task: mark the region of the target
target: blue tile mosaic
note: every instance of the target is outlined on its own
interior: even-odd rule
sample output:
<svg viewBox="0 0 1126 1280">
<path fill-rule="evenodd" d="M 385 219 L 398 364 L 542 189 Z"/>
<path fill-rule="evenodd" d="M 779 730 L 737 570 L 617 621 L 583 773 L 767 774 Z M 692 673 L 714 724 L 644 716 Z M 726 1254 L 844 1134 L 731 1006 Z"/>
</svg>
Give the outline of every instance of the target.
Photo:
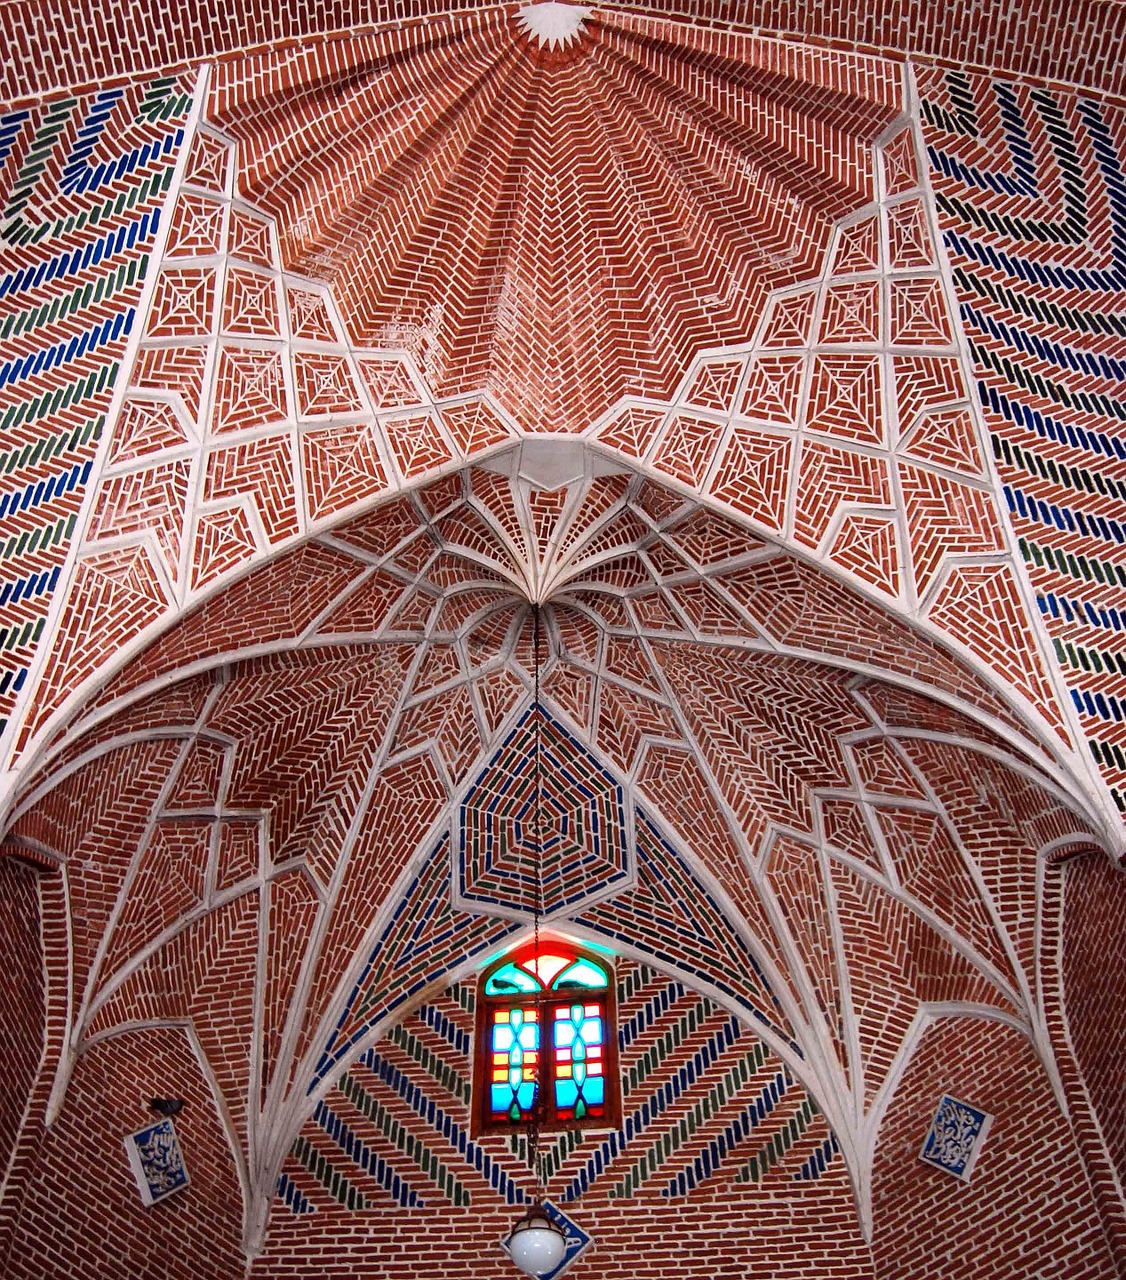
<svg viewBox="0 0 1126 1280">
<path fill-rule="evenodd" d="M 949 1095 L 943 1095 L 934 1115 L 920 1154 L 921 1160 L 968 1182 L 982 1145 L 992 1124 L 993 1116 Z"/>
</svg>

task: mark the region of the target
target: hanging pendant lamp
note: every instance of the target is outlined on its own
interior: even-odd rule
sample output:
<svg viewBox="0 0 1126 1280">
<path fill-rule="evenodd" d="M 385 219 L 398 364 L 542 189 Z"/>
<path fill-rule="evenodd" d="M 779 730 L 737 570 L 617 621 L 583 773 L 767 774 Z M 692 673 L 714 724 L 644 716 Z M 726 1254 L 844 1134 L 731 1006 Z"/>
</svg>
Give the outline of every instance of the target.
<svg viewBox="0 0 1126 1280">
<path fill-rule="evenodd" d="M 542 1099 L 537 1078 L 527 1136 L 528 1158 L 536 1183 L 536 1190 L 528 1212 L 516 1223 L 504 1244 L 512 1260 L 520 1270 L 531 1276 L 546 1276 L 555 1271 L 565 1259 L 568 1244 L 564 1233 L 549 1217 L 543 1203 L 546 1184 L 539 1148 Z M 539 929 L 543 906 L 542 842 L 542 742 L 540 718 L 541 616 L 537 603 L 533 608 L 535 733 L 533 762 L 535 782 L 533 814 L 536 890 L 533 918 L 534 928 L 534 972 L 539 973 L 540 947 Z"/>
<path fill-rule="evenodd" d="M 564 1261 L 567 1248 L 566 1238 L 560 1228 L 552 1222 L 542 1204 L 538 1200 L 533 1202 L 528 1212 L 515 1225 L 506 1242 L 506 1248 L 512 1260 L 519 1269 L 532 1276 L 542 1276 L 550 1274 Z"/>
</svg>

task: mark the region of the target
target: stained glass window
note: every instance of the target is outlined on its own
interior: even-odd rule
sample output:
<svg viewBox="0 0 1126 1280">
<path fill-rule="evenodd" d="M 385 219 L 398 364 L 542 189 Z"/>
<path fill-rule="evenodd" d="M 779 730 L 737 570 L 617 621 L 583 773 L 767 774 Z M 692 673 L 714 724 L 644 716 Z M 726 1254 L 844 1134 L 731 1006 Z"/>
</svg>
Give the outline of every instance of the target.
<svg viewBox="0 0 1126 1280">
<path fill-rule="evenodd" d="M 539 1012 L 537 1008 L 499 1007 L 492 1008 L 491 1111 L 495 1117 L 503 1116 L 515 1123 L 531 1114 L 538 1077 L 539 1045 Z"/>
<path fill-rule="evenodd" d="M 555 1111 L 559 1119 L 580 1119 L 601 1116 L 604 1112 L 605 1081 L 603 1075 L 604 1020 L 601 1003 L 554 1006 L 553 1038 L 552 1043 L 554 1057 L 553 1074 Z"/>
<path fill-rule="evenodd" d="M 507 1128 L 528 1122 L 538 1109 L 541 1125 L 547 1129 L 614 1122 L 617 1109 L 611 972 L 604 961 L 554 942 L 541 944 L 538 954 L 530 947 L 508 956 L 485 973 L 481 989 L 482 1054 L 477 1063 L 478 1120 L 482 1128 Z"/>
</svg>

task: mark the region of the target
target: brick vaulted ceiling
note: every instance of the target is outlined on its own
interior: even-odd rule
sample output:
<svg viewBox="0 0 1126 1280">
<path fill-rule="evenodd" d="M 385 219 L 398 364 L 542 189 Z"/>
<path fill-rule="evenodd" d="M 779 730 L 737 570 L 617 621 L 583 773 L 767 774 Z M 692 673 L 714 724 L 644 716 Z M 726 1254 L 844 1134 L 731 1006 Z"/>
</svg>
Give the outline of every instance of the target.
<svg viewBox="0 0 1126 1280">
<path fill-rule="evenodd" d="M 349 330 L 360 345 L 407 346 L 440 396 L 487 386 L 517 419 L 535 430 L 580 431 L 628 392 L 668 398 L 694 352 L 744 340 L 771 290 L 798 282 L 816 271 L 836 221 L 866 201 L 873 181 L 871 142 L 899 110 L 902 92 L 898 70 L 874 60 L 833 60 L 814 50 L 608 12 L 589 16 L 568 46 L 541 50 L 534 36 L 521 37 L 508 11 L 498 9 L 475 20 L 439 20 L 337 44 L 328 67 L 322 50 L 282 52 L 220 69 L 213 90 L 213 122 L 240 142 L 242 194 L 278 219 L 285 267 L 331 284 Z M 284 97 L 262 92 L 262 85 L 285 84 Z"/>
<path fill-rule="evenodd" d="M 927 182 L 918 113 L 903 66 L 833 29 L 819 46 L 618 8 L 488 7 L 283 42 L 239 52 L 187 42 L 173 77 L 92 100 L 87 125 L 67 101 L 13 117 L 4 142 L 23 169 L 57 177 L 66 197 L 49 215 L 5 187 L 16 240 L 75 232 L 86 170 L 66 153 L 103 129 L 146 173 L 145 223 L 168 190 L 152 260 L 114 285 L 137 312 L 37 355 L 13 270 L 10 328 L 30 347 L 8 365 L 0 409 L 86 446 L 98 433 L 48 379 L 73 362 L 102 399 L 106 435 L 84 504 L 58 493 L 56 564 L 37 567 L 58 601 L 4 600 L 11 635 L 41 646 L 2 690 L 9 853 L 66 876 L 67 961 L 51 973 L 52 1055 L 41 1111 L 55 1121 L 87 1056 L 136 1031 L 186 1027 L 211 1084 L 243 1193 L 243 1245 L 259 1250 L 280 1185 L 309 1205 L 286 1162 L 345 1070 L 403 1016 L 530 927 L 530 848 L 511 812 L 527 801 L 533 732 L 548 745 L 552 847 L 544 902 L 554 926 L 619 952 L 636 993 L 654 968 L 705 994 L 806 1090 L 828 1157 L 840 1152 L 866 1233 L 877 1136 L 892 1093 L 933 1017 L 969 1014 L 1014 1031 L 1043 1068 L 1037 1088 L 1063 1096 L 1041 963 L 1059 903 L 1045 887 L 1044 863 L 1084 848 L 1118 849 L 1122 830 L 1052 663 L 992 473 Z M 541 689 L 536 699 L 534 607 L 543 619 Z M 119 384 L 102 366 L 123 325 Z M 927 34 L 928 55 L 951 56 L 947 29 Z M 481 853 L 501 830 L 504 858 Z"/>
<path fill-rule="evenodd" d="M 301 1124 L 344 1066 L 384 1031 L 404 1002 L 469 969 L 530 922 L 528 843 L 506 827 L 501 864 L 484 865 L 472 850 L 488 801 L 526 791 L 532 722 L 540 717 L 553 767 L 546 771 L 548 845 L 558 823 L 563 856 L 545 859 L 545 906 L 554 924 L 681 974 L 747 1018 L 825 1112 L 846 1159 L 862 1221 L 869 1222 L 869 1168 L 883 1104 L 929 1010 L 948 1006 L 1008 1020 L 1051 1061 L 1044 1003 L 1036 981 L 1040 857 L 1097 840 L 996 693 L 941 650 L 821 573 L 688 498 L 575 445 L 531 440 L 338 527 L 255 572 L 186 617 L 90 700 L 14 817 L 7 849 L 50 865 L 65 861 L 78 918 L 72 952 L 75 1007 L 56 1082 L 57 1099 L 83 1053 L 140 1020 L 189 1022 L 211 1063 L 243 1172 L 248 1241 L 260 1240 L 280 1167 Z M 567 832 L 584 829 L 591 795 L 608 787 L 622 798 L 601 809 L 601 855 L 567 854 Z M 544 602 L 541 703 L 533 702 L 535 653 L 529 599 Z"/>
</svg>

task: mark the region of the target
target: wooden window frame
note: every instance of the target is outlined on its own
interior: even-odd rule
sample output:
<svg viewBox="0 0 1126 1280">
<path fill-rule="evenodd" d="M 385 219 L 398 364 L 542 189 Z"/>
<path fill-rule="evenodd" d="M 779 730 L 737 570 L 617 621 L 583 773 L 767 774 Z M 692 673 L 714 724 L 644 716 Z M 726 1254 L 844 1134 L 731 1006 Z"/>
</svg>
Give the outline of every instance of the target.
<svg viewBox="0 0 1126 1280">
<path fill-rule="evenodd" d="M 492 1033 L 491 1011 L 497 1007 L 538 1008 L 540 1015 L 540 1038 L 537 1085 L 543 1103 L 540 1124 L 541 1133 L 559 1133 L 574 1129 L 615 1130 L 621 1126 L 621 1082 L 619 1073 L 616 980 L 611 958 L 560 939 L 556 944 L 579 959 L 588 960 L 607 972 L 608 986 L 584 992 L 582 1003 L 602 1006 L 603 1042 L 604 1115 L 560 1119 L 556 1113 L 553 1068 L 554 1064 L 552 1036 L 554 1006 L 579 1003 L 577 990 L 558 992 L 548 990 L 524 996 L 484 994 L 488 979 L 527 948 L 520 948 L 505 954 L 479 975 L 476 992 L 476 1022 L 472 1079 L 471 1136 L 525 1132 L 531 1119 L 523 1118 L 518 1122 L 494 1118 L 491 1107 Z M 546 953 L 552 944 L 549 939 L 541 940 L 541 952 Z"/>
</svg>

